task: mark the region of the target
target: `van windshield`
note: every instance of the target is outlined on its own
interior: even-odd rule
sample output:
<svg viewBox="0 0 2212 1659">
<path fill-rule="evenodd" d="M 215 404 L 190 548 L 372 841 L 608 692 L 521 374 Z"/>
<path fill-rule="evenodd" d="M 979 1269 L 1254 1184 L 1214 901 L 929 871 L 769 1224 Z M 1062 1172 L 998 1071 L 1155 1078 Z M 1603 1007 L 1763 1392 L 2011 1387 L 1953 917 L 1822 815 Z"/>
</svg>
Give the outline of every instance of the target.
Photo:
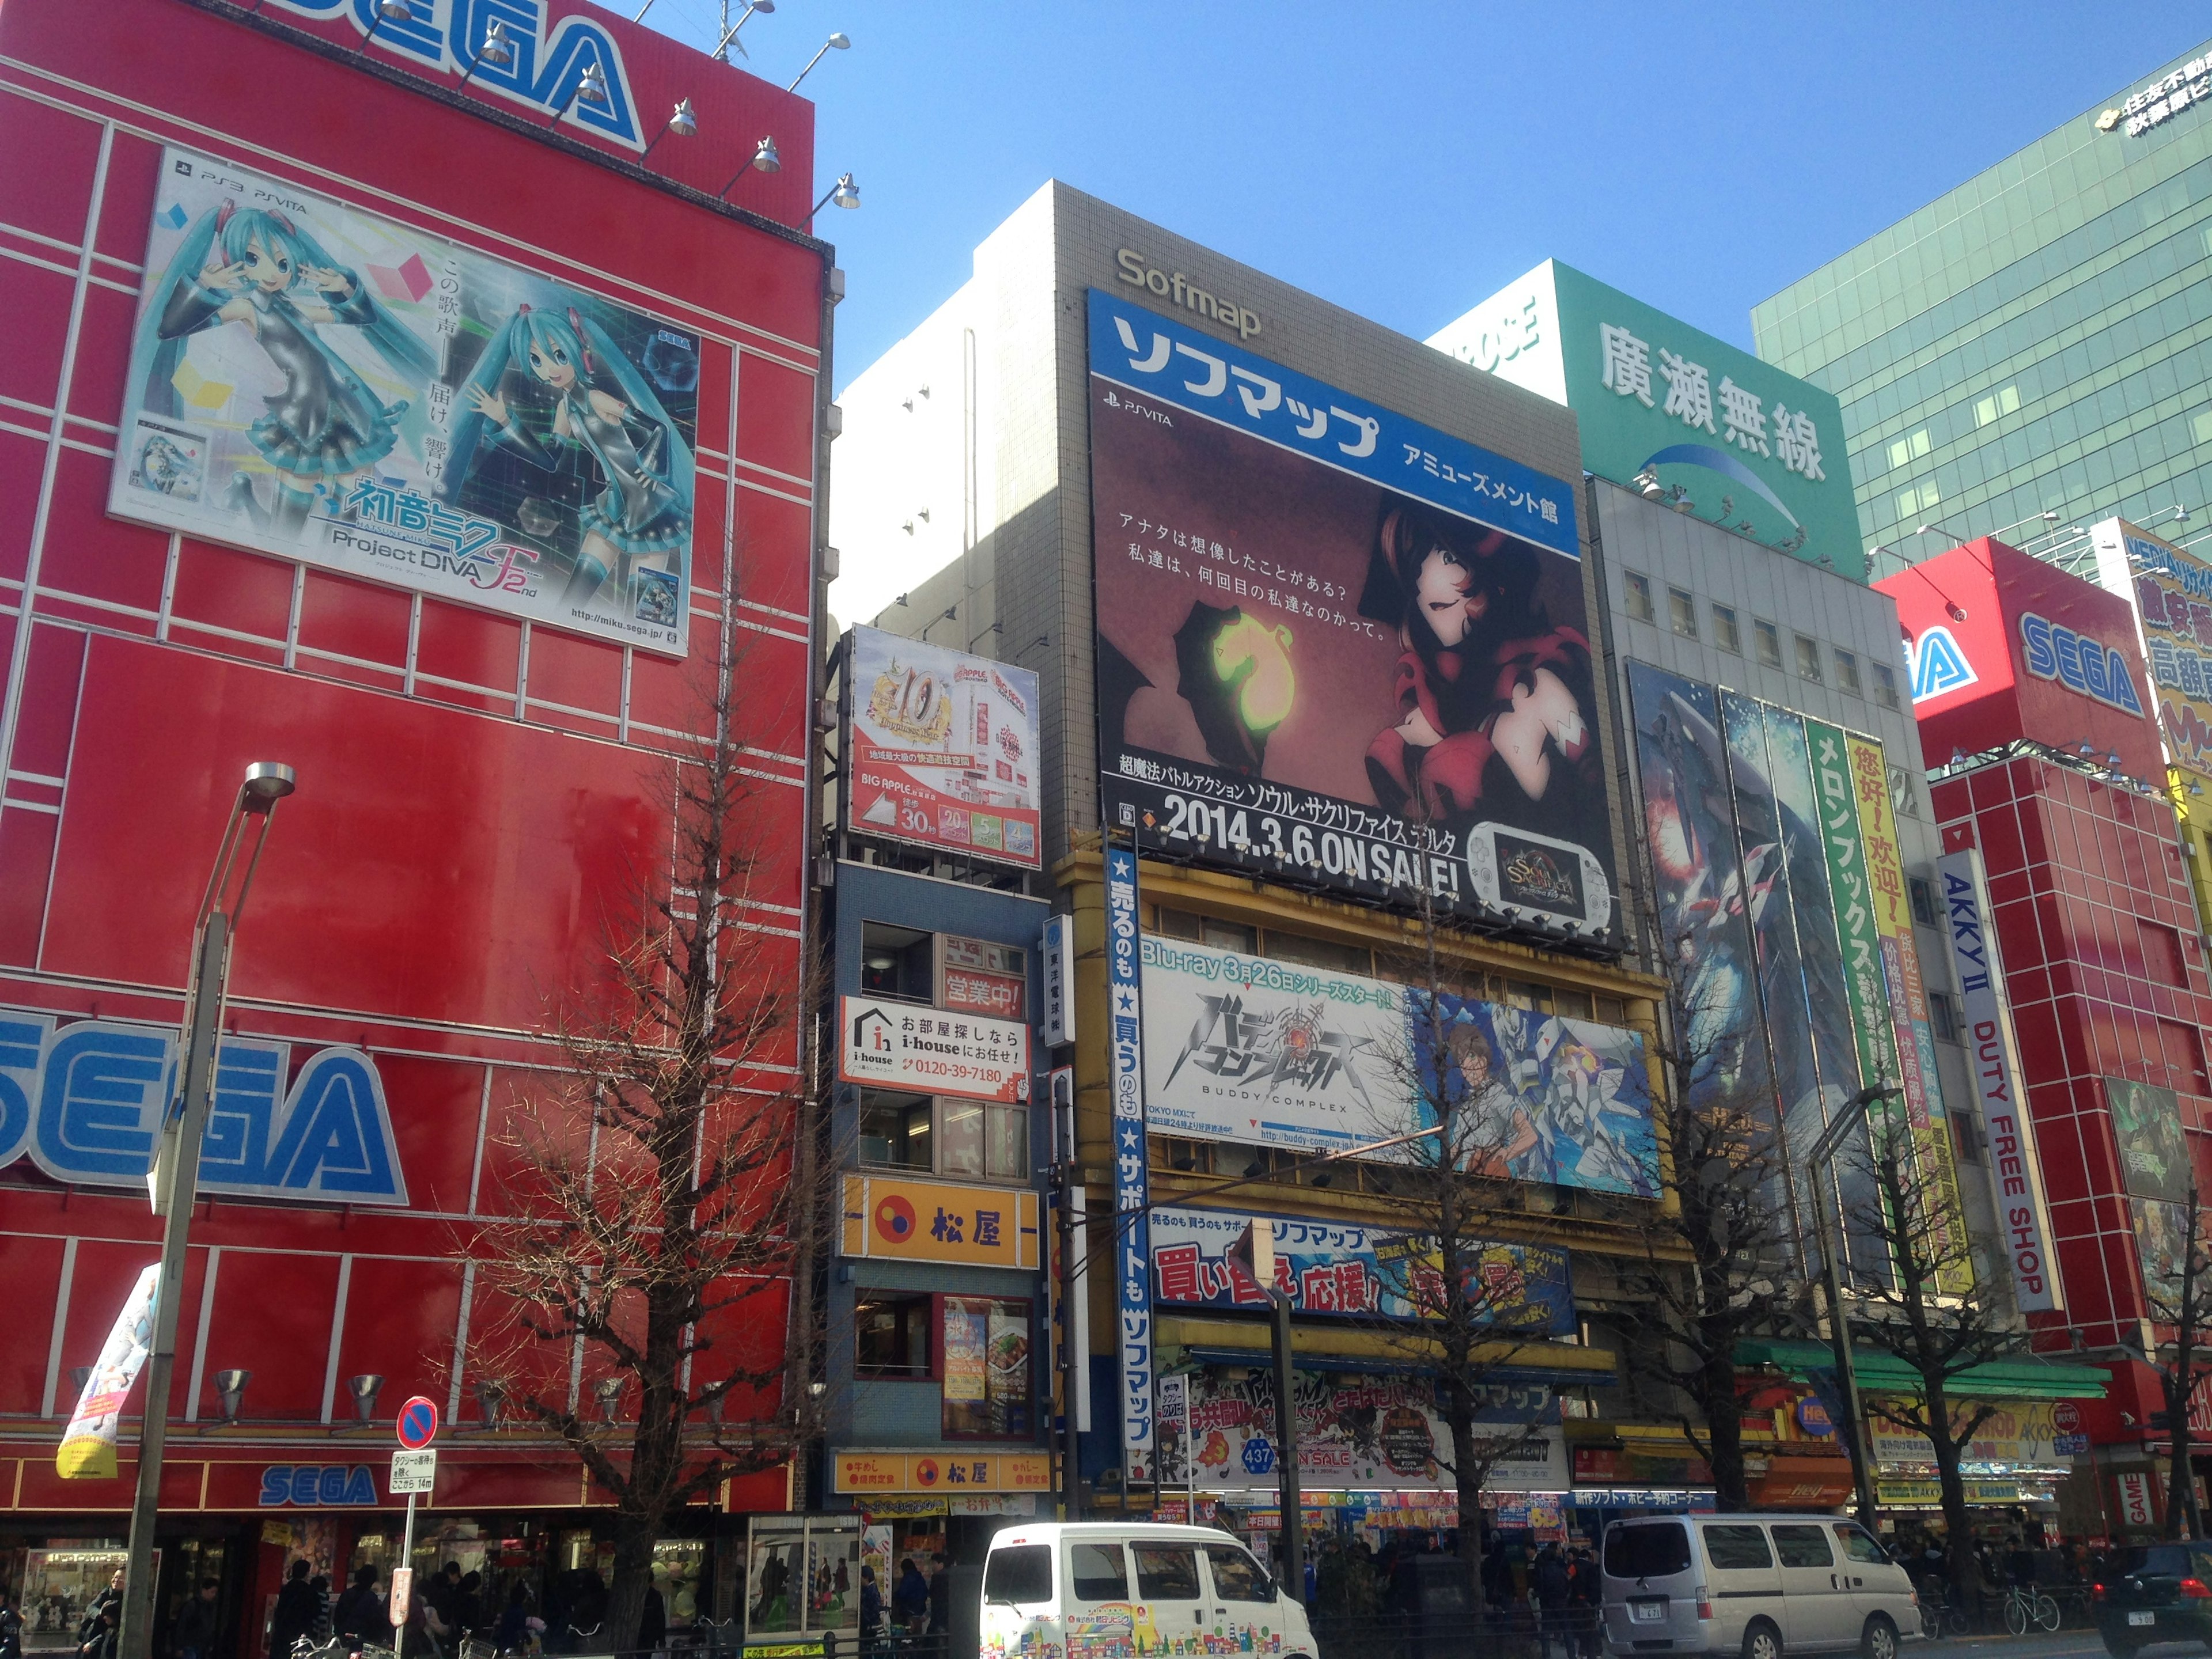
<svg viewBox="0 0 2212 1659">
<path fill-rule="evenodd" d="M 1024 1604 L 1051 1601 L 1053 1596 L 1051 1548 L 1045 1545 L 1025 1545 L 993 1549 L 988 1559 L 982 1593 L 985 1602 Z"/>
<path fill-rule="evenodd" d="M 1677 1521 L 1646 1524 L 1612 1526 L 1605 1534 L 1603 1565 L 1607 1575 L 1625 1579 L 1668 1576 L 1687 1570 L 1691 1562 L 1686 1528 Z"/>
</svg>

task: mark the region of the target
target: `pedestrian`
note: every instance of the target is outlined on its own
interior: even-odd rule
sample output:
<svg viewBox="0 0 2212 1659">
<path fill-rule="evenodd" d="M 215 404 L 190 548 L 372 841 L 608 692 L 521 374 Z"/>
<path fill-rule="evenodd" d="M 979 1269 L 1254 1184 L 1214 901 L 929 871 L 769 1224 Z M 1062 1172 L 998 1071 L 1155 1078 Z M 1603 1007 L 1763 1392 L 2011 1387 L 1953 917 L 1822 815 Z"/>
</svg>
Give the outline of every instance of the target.
<svg viewBox="0 0 2212 1659">
<path fill-rule="evenodd" d="M 311 1638 L 322 1606 L 311 1582 L 311 1564 L 304 1558 L 294 1559 L 288 1578 L 278 1592 L 271 1620 L 269 1644 L 271 1659 L 290 1659 L 295 1642 Z"/>
<path fill-rule="evenodd" d="M 482 1592 L 483 1578 L 481 1571 L 471 1571 L 461 1577 L 453 1601 L 451 1621 L 457 1633 L 458 1639 L 465 1640 L 477 1635 L 486 1621 Z"/>
<path fill-rule="evenodd" d="M 647 1652 L 657 1652 L 665 1643 L 667 1629 L 667 1604 L 660 1587 L 661 1580 L 657 1575 L 647 1588 L 639 1628 L 638 1646 Z"/>
<path fill-rule="evenodd" d="M 3 1582 L 0 1583 L 0 1659 L 21 1659 L 21 1642 L 23 1621 L 20 1610 Z"/>
<path fill-rule="evenodd" d="M 1349 1613 L 1348 1577 L 1346 1559 L 1340 1539 L 1333 1534 L 1323 1542 L 1316 1570 L 1315 1611 L 1318 1617 L 1340 1619 Z"/>
<path fill-rule="evenodd" d="M 377 1593 L 377 1569 L 367 1564 L 356 1567 L 351 1584 L 339 1596 L 332 1614 L 332 1630 L 345 1644 L 349 1652 L 358 1653 L 366 1644 L 374 1641 L 381 1646 L 388 1641 L 389 1626 L 386 1601 Z"/>
<path fill-rule="evenodd" d="M 211 1659 L 218 1639 L 218 1603 L 219 1581 L 210 1577 L 201 1579 L 173 1621 L 170 1640 L 176 1659 Z M 0 1656 L 4 1656 L 4 1648 L 0 1648 Z"/>
<path fill-rule="evenodd" d="M 511 1587 L 506 1606 L 499 1619 L 495 1635 L 495 1643 L 501 1651 L 518 1653 L 525 1651 L 528 1644 L 527 1622 L 529 1616 L 526 1589 L 519 1577 Z"/>
<path fill-rule="evenodd" d="M 949 1632 L 951 1593 L 949 1556 L 939 1550 L 932 1556 L 933 1570 L 927 1586 L 927 1633 Z"/>
<path fill-rule="evenodd" d="M 1356 1537 L 1347 1550 L 1346 1582 L 1347 1611 L 1354 1617 L 1371 1616 L 1377 1612 L 1380 1595 L 1375 1553 L 1365 1537 Z"/>
<path fill-rule="evenodd" d="M 119 1596 L 113 1598 L 104 1596 L 96 1599 L 79 1629 L 76 1650 L 78 1659 L 116 1659 L 120 1608 Z"/>
<path fill-rule="evenodd" d="M 1564 1659 L 1572 1659 L 1572 1644 L 1566 1623 L 1571 1582 L 1568 1567 L 1556 1544 L 1547 1543 L 1540 1553 L 1532 1576 L 1532 1587 L 1538 1603 L 1543 1651 L 1548 1658 L 1555 1641 L 1559 1644 Z"/>
<path fill-rule="evenodd" d="M 314 1623 L 310 1633 L 313 1640 L 319 1644 L 327 1640 L 332 1632 L 332 1598 L 331 1593 L 331 1581 L 327 1575 L 317 1574 L 311 1580 L 311 1588 L 316 1595 L 316 1614 Z"/>
<path fill-rule="evenodd" d="M 884 1602 L 873 1565 L 865 1563 L 861 1568 L 860 1617 L 860 1632 L 864 1638 L 873 1639 L 881 1635 L 884 1617 Z"/>
<path fill-rule="evenodd" d="M 917 1632 L 927 1624 L 929 1600 L 928 1585 L 910 1556 L 902 1559 L 900 1577 L 893 1594 L 893 1611 L 896 1620 L 912 1632 Z"/>
<path fill-rule="evenodd" d="M 1579 1659 L 1600 1659 L 1602 1643 L 1601 1617 L 1602 1588 L 1596 1562 L 1588 1547 L 1574 1549 L 1570 1564 L 1571 1577 L 1570 1603 Z"/>
</svg>

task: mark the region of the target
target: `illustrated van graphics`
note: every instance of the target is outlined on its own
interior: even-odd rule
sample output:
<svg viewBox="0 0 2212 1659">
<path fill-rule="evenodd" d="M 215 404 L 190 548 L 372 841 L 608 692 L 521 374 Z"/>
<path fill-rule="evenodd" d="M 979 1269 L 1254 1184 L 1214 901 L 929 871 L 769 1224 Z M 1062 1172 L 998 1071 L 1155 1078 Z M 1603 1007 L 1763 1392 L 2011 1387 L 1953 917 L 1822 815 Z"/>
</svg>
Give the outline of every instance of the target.
<svg viewBox="0 0 2212 1659">
<path fill-rule="evenodd" d="M 1053 1639 L 1043 1621 L 1024 1620 L 1012 1607 L 987 1607 L 979 1650 L 981 1659 L 1151 1659 L 1151 1656 L 1279 1655 L 1285 1651 L 1282 1632 L 1265 1621 L 1216 1617 L 1206 1629 L 1182 1634 L 1164 1634 L 1150 1602 L 1098 1603 L 1067 1618 L 1066 1645 Z"/>
</svg>

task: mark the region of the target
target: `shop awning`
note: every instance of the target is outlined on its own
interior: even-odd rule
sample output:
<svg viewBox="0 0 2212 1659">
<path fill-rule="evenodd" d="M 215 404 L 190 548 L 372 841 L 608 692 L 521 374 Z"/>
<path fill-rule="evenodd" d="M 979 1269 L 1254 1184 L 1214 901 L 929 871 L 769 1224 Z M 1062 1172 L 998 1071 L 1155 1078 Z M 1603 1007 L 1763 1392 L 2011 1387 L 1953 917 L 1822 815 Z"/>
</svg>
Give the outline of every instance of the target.
<svg viewBox="0 0 2212 1659">
<path fill-rule="evenodd" d="M 2103 1399 L 2110 1376 L 2102 1367 L 2023 1358 L 1978 1365 L 1953 1377 L 1948 1390 L 1962 1400 L 2022 1400 Z M 1833 1369 L 1833 1353 L 1828 1344 L 1814 1341 L 1753 1339 L 1737 1344 L 1738 1364 L 1770 1365 L 1798 1380 L 1808 1380 L 1813 1371 Z M 1917 1395 L 1922 1390 L 1919 1376 L 1893 1354 L 1858 1346 L 1853 1352 L 1854 1369 L 1863 1395 Z"/>
<path fill-rule="evenodd" d="M 1350 1325 L 1340 1329 L 1316 1324 L 1298 1324 L 1292 1330 L 1293 1364 L 1300 1369 L 1389 1375 L 1428 1371 L 1407 1341 Z M 1607 1351 L 1573 1344 L 1537 1340 L 1495 1344 L 1488 1381 L 1607 1386 L 1614 1377 L 1613 1356 Z M 1273 1364 L 1268 1327 L 1259 1322 L 1170 1316 L 1158 1320 L 1154 1334 L 1159 1346 L 1174 1346 L 1203 1363 L 1265 1369 Z"/>
</svg>

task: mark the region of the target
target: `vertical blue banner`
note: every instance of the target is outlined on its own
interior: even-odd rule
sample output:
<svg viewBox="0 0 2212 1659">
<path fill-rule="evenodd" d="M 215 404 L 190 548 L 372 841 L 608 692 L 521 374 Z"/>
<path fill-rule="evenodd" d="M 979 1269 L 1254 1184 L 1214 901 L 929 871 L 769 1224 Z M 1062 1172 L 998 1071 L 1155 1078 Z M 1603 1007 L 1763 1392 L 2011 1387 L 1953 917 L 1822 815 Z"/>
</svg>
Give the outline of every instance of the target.
<svg viewBox="0 0 2212 1659">
<path fill-rule="evenodd" d="M 1107 918 L 1110 1085 L 1115 1154 L 1115 1240 L 1122 1391 L 1121 1413 L 1125 1479 L 1133 1482 L 1150 1482 L 1155 1442 L 1146 1138 L 1142 1086 L 1137 866 L 1133 853 L 1110 849 L 1107 854 Z"/>
</svg>

